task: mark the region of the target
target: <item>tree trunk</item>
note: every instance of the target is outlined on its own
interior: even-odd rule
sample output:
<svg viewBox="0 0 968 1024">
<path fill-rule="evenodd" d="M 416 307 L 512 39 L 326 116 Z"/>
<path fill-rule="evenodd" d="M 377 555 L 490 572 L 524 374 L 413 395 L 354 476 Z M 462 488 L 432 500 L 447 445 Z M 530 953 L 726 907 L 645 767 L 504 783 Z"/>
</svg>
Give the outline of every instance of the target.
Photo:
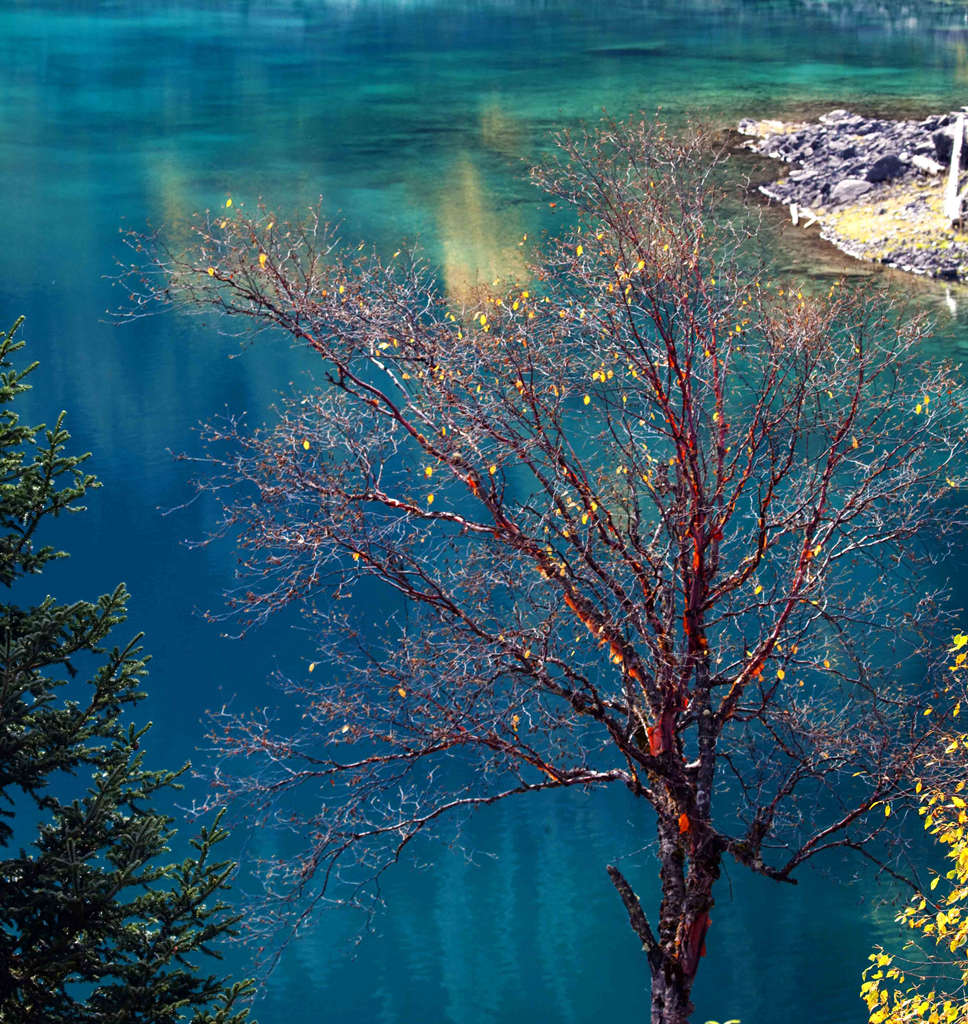
<svg viewBox="0 0 968 1024">
<path fill-rule="evenodd" d="M 661 968 L 652 972 L 651 1024 L 688 1024 L 689 1016 L 693 1009 L 689 996 L 690 983 L 683 978 L 680 971 Z"/>
</svg>

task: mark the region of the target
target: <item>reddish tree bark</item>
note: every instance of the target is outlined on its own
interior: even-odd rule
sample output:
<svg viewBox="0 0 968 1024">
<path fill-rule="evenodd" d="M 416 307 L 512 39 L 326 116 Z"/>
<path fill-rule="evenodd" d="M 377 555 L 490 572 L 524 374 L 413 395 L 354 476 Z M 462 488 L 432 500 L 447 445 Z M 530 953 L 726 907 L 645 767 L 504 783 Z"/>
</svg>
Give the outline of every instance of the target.
<svg viewBox="0 0 968 1024">
<path fill-rule="evenodd" d="M 920 357 L 923 323 L 899 316 L 889 303 L 836 286 L 811 296 L 749 270 L 742 231 L 715 227 L 714 159 L 702 142 L 676 143 L 660 125 L 607 125 L 578 139 L 563 138 L 559 164 L 534 173 L 537 182 L 575 217 L 576 230 L 548 248 L 530 280 L 485 293 L 473 309 L 449 309 L 430 268 L 417 257 L 342 256 L 335 232 L 315 218 L 300 226 L 229 214 L 198 223 L 196 251 L 174 252 L 156 239 L 134 238 L 144 261 L 132 316 L 158 300 L 243 317 L 243 327 L 275 327 L 317 352 L 325 380 L 283 405 L 273 426 L 248 432 L 233 419 L 209 428 L 203 487 L 224 501 L 225 530 L 238 537 L 244 556 L 231 611 L 246 628 L 294 601 L 313 617 L 323 671 L 282 681 L 303 716 L 300 731 L 277 730 L 264 715 L 220 712 L 213 715 L 213 804 L 246 801 L 261 819 L 304 835 L 304 856 L 271 866 L 264 930 L 288 927 L 328 898 L 363 903 L 410 840 L 450 814 L 542 789 L 623 785 L 654 808 L 662 895 L 654 927 L 621 871 L 607 869 L 649 960 L 653 1024 L 682 1024 L 709 933 L 714 886 L 725 857 L 781 882 L 821 851 L 854 847 L 880 863 L 885 855 L 876 805 L 904 791 L 922 739 L 921 694 L 900 684 L 897 665 L 922 652 L 921 632 L 937 615 L 919 572 L 942 555 L 938 540 L 965 518 L 946 496 L 962 478 L 965 434 L 961 389 L 949 371 Z M 376 636 L 344 615 L 340 600 L 362 579 L 378 581 L 407 603 L 409 622 L 390 620 Z M 294 793 L 317 790 L 319 813 L 301 814 Z"/>
</svg>

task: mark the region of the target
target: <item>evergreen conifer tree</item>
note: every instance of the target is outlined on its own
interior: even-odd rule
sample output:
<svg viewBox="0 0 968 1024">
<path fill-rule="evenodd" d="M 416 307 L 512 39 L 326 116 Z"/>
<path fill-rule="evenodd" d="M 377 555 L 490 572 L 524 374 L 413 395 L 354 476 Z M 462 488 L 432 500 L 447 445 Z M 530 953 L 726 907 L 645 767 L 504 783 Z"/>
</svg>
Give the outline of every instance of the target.
<svg viewBox="0 0 968 1024">
<path fill-rule="evenodd" d="M 59 603 L 50 596 L 35 604 L 16 604 L 17 585 L 63 554 L 42 541 L 41 529 L 49 519 L 82 509 L 77 502 L 98 482 L 84 470 L 87 456 L 69 454 L 63 413 L 52 429 L 22 425 L 15 403 L 36 363 L 18 370 L 11 359 L 24 344 L 16 336 L 21 321 L 0 337 L 0 582 L 8 591 L 0 605 L 0 1023 L 5 1024 L 124 1024 L 128 1022 L 238 1024 L 248 1018 L 242 1005 L 252 983 L 232 982 L 198 969 L 199 954 L 219 956 L 213 944 L 230 933 L 236 921 L 221 898 L 234 865 L 214 858 L 215 849 L 226 833 L 217 820 L 192 840 L 193 852 L 180 863 L 169 863 L 173 820 L 156 806 L 173 788 L 180 772 L 147 768 L 141 746 L 147 729 L 130 724 L 129 711 L 141 700 L 146 661 L 137 638 L 113 647 L 110 636 L 125 617 L 127 594 L 123 584 L 94 602 Z"/>
</svg>

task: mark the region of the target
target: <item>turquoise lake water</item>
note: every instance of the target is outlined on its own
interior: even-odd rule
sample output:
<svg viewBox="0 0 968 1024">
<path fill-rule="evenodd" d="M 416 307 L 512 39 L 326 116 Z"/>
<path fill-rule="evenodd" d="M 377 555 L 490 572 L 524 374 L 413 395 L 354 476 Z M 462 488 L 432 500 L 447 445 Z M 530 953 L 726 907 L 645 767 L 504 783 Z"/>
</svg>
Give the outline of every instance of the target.
<svg viewBox="0 0 968 1024">
<path fill-rule="evenodd" d="M 111 285 L 123 225 L 164 224 L 176 238 L 193 210 L 265 199 L 294 212 L 322 197 L 326 213 L 343 216 L 347 233 L 389 247 L 418 236 L 456 295 L 473 279 L 514 271 L 521 236 L 555 226 L 525 177 L 526 162 L 547 148 L 552 130 L 578 120 L 659 107 L 676 123 L 691 113 L 718 127 L 742 116 L 812 114 L 840 105 L 891 116 L 951 109 L 968 99 L 968 24 L 964 4 L 685 0 L 631 3 L 505 2 L 216 0 L 97 3 L 5 0 L 0 6 L 0 307 L 6 321 L 25 312 L 31 354 L 43 363 L 28 403 L 33 417 L 49 419 L 66 407 L 78 446 L 95 452 L 93 467 L 104 482 L 85 517 L 64 524 L 60 540 L 74 555 L 44 580 L 63 599 L 91 596 L 123 578 L 132 590 L 131 621 L 154 655 L 148 712 L 155 722 L 152 752 L 169 764 L 194 755 L 206 707 L 268 705 L 279 699 L 266 682 L 273 669 L 301 667 L 312 654 L 311 638 L 280 621 L 241 642 L 224 639 L 196 611 L 219 606 L 235 557 L 228 547 L 189 551 L 180 542 L 205 535 L 211 509 L 203 502 L 163 517 L 191 495 L 186 470 L 168 452 L 197 450 L 195 424 L 227 407 L 264 420 L 275 395 L 312 368 L 306 355 L 271 341 L 237 355 L 237 343 L 177 314 L 118 329 L 104 315 L 125 300 Z M 570 795 L 491 810 L 474 820 L 460 849 L 428 845 L 386 879 L 387 908 L 360 946 L 348 946 L 359 922 L 328 914 L 290 947 L 256 1010 L 263 1024 L 517 1024 L 554 1019 L 572 1024 L 647 1017 L 647 970 L 603 866 L 619 856 L 644 898 L 656 883 L 639 852 L 651 840 L 646 812 L 619 796 L 603 800 Z M 871 942 L 892 938 L 893 924 L 870 882 L 843 888 L 814 870 L 795 888 L 775 886 L 730 867 L 719 884 L 708 956 L 698 976 L 696 1019 L 857 1024 L 866 1018 L 855 993 Z M 968 351 L 968 293 L 882 274 L 886 284 L 939 316 L 937 351 L 958 356 Z M 799 276 L 870 273 L 767 216 L 766 231 L 787 269 Z M 736 158 L 736 176 L 763 171 L 748 158 Z"/>
</svg>

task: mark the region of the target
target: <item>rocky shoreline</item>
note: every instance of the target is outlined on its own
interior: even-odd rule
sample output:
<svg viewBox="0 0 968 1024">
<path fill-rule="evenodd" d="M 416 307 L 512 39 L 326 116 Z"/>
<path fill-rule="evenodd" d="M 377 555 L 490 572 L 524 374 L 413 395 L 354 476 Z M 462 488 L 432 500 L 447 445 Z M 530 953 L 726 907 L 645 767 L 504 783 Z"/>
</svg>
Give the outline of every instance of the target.
<svg viewBox="0 0 968 1024">
<path fill-rule="evenodd" d="M 843 110 L 833 110 L 813 123 L 742 120 L 737 129 L 750 139 L 745 146 L 756 153 L 782 161 L 793 166 L 786 177 L 759 187 L 764 195 L 789 207 L 794 224 L 819 225 L 820 236 L 853 257 L 883 264 L 917 274 L 948 280 L 968 280 L 968 235 L 963 224 L 953 229 L 942 213 L 944 187 L 958 112 L 933 116 L 920 121 L 894 121 L 869 118 Z"/>
</svg>

